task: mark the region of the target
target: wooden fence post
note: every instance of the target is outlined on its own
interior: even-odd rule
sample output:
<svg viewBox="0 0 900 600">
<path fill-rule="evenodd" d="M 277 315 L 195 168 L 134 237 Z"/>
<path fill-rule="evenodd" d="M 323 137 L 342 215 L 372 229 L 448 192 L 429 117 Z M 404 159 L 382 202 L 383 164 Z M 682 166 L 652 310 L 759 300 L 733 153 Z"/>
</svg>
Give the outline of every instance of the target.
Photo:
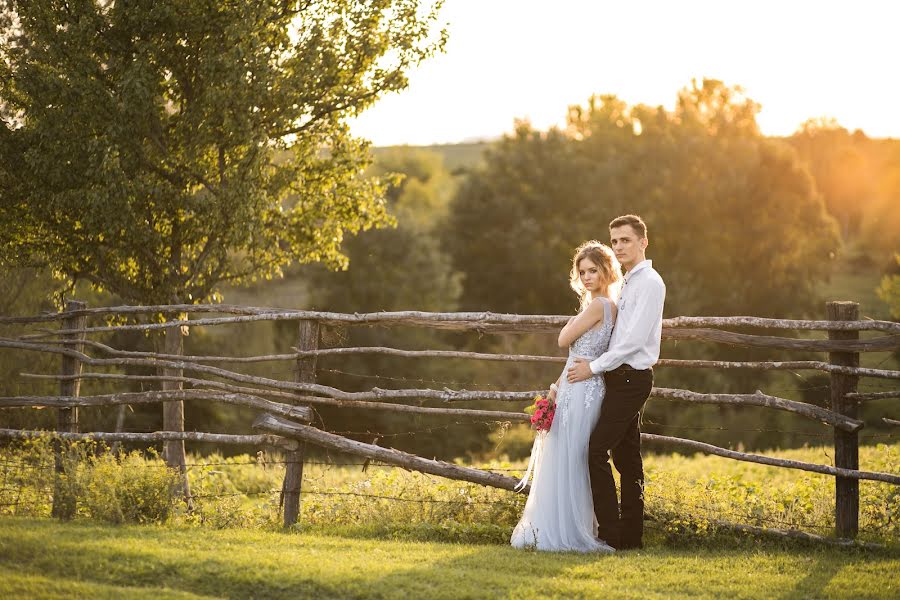
<svg viewBox="0 0 900 600">
<path fill-rule="evenodd" d="M 297 522 L 300 511 L 300 499 L 303 471 L 303 463 L 306 443 L 301 441 L 297 450 L 286 452 L 286 468 L 282 491 L 283 513 L 283 519 L 284 527 L 289 527 Z M 297 350 L 302 351 L 319 349 L 319 325 L 317 321 L 311 320 L 300 320 L 299 326 Z M 298 359 L 296 364 L 295 381 L 303 383 L 314 383 L 316 376 L 316 355 Z"/>
<path fill-rule="evenodd" d="M 855 538 L 858 532 L 859 504 L 859 480 L 850 478 L 835 477 L 835 519 L 837 536 L 843 538 Z M 857 391 L 858 376 L 832 373 L 830 379 L 831 406 L 833 411 L 855 419 L 858 415 L 858 401 L 846 399 L 845 394 Z M 834 428 L 835 466 L 848 469 L 859 470 L 858 432 L 852 433 Z M 859 304 L 854 302 L 828 302 L 826 308 L 826 319 L 834 321 L 858 320 L 859 312 Z M 830 352 L 829 359 L 830 364 L 859 367 L 859 353 L 849 352 Z M 829 340 L 859 340 L 859 331 L 839 331 L 829 330 Z"/>
<path fill-rule="evenodd" d="M 182 495 L 189 508 L 193 507 L 186 467 L 185 446 L 183 440 L 165 442 L 163 452 L 166 464 L 170 467 L 178 470 L 181 476 L 178 492 Z M 163 402 L 163 430 L 183 432 L 185 428 L 184 417 L 184 404 L 183 400 Z M 182 327 L 170 327 L 165 329 L 164 350 L 165 354 L 183 355 L 184 351 Z M 163 390 L 179 390 L 184 387 L 181 381 L 164 380 L 161 386 Z M 183 377 L 183 370 L 163 368 L 161 375 L 171 377 Z M 172 314 L 168 316 L 169 320 L 179 320 L 186 319 L 187 315 Z"/>
<path fill-rule="evenodd" d="M 65 462 L 63 458 L 64 444 L 62 440 L 54 440 L 55 470 L 56 474 L 51 515 L 63 519 L 70 519 L 75 515 L 76 501 L 66 489 L 61 480 L 61 476 L 65 475 Z M 76 358 L 63 355 L 61 363 L 61 374 L 70 378 L 61 380 L 59 389 L 61 396 L 78 397 L 80 390 L 80 379 L 70 376 L 79 376 L 82 371 L 82 363 Z M 78 407 L 57 409 L 57 432 L 78 433 Z M 86 322 L 86 316 L 66 317 L 62 322 L 61 329 L 84 329 Z M 71 300 L 66 303 L 65 312 L 77 311 L 86 308 L 85 302 Z M 64 335 L 65 340 L 84 339 L 84 333 Z M 66 347 L 81 351 L 83 347 L 80 343 Z"/>
</svg>

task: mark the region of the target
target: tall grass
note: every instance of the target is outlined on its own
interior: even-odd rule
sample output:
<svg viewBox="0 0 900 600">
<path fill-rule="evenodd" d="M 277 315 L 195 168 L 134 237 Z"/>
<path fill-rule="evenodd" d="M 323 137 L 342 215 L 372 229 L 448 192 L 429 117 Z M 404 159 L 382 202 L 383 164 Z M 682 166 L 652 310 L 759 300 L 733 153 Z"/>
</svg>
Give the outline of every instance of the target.
<svg viewBox="0 0 900 600">
<path fill-rule="evenodd" d="M 220 528 L 277 529 L 280 525 L 278 492 L 285 472 L 280 457 L 261 453 L 257 455 L 189 457 L 193 507 L 171 497 L 176 475 L 154 454 L 129 453 L 117 457 L 92 444 L 71 446 L 67 455 L 70 475 L 64 483 L 77 506 L 76 518 L 113 522 L 163 522 Z M 505 542 L 524 505 L 524 495 L 375 464 L 336 465 L 313 462 L 305 466 L 299 529 L 365 531 L 390 537 L 407 536 L 460 541 Z M 797 529 L 828 536 L 834 525 L 834 485 L 832 477 L 699 455 L 691 457 L 673 454 L 648 456 L 645 461 L 647 511 L 655 527 L 670 537 L 705 535 L 716 530 L 719 521 L 775 528 Z M 55 480 L 51 444 L 44 439 L 6 447 L 0 454 L 0 515 L 49 516 Z M 884 483 L 860 482 L 860 526 L 862 539 L 891 542 L 900 539 L 900 487 Z M 860 448 L 860 462 L 868 470 L 900 472 L 900 442 Z M 824 446 L 777 452 L 778 456 L 812 462 L 827 462 L 832 451 Z M 474 466 L 520 477 L 523 464 L 495 461 Z"/>
</svg>

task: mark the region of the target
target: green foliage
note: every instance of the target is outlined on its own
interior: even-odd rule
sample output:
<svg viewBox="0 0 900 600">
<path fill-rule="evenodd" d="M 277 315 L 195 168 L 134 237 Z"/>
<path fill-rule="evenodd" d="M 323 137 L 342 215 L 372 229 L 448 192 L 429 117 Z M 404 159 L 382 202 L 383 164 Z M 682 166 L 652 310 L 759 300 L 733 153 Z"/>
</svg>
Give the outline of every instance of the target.
<svg viewBox="0 0 900 600">
<path fill-rule="evenodd" d="M 175 497 L 178 481 L 177 473 L 163 464 L 153 452 L 149 459 L 137 452 L 131 452 L 119 457 L 104 452 L 84 464 L 80 475 L 80 502 L 84 511 L 90 518 L 111 523 L 161 523 L 168 519 L 179 500 Z"/>
<path fill-rule="evenodd" d="M 844 239 L 859 233 L 864 214 L 875 199 L 876 188 L 871 158 L 866 150 L 869 141 L 861 131 L 851 134 L 832 119 L 811 119 L 806 121 L 788 141 L 795 148 L 815 179 L 817 189 L 822 193 L 827 208 L 840 224 Z"/>
<path fill-rule="evenodd" d="M 877 292 L 879 297 L 888 305 L 892 317 L 896 319 L 900 319 L 900 275 L 896 274 L 888 274 L 883 277 Z M 894 255 L 899 267 L 900 265 L 900 254 Z"/>
<path fill-rule="evenodd" d="M 367 231 L 345 244 L 350 266 L 345 270 L 329 271 L 321 266 L 307 267 L 301 274 L 309 283 L 312 308 L 349 313 L 404 310 L 427 311 L 454 311 L 461 289 L 461 276 L 453 270 L 449 255 L 440 243 L 438 232 L 446 216 L 454 185 L 438 154 L 426 151 L 396 148 L 378 154 L 371 173 L 377 177 L 392 173 L 398 175 L 387 193 L 387 209 L 397 220 L 397 228 Z M 320 359 L 318 382 L 351 391 L 369 389 L 374 386 L 395 386 L 395 381 L 406 377 L 410 386 L 426 381 L 453 379 L 447 374 L 457 369 L 446 361 L 407 360 L 375 355 L 349 355 Z M 449 348 L 449 337 L 418 328 L 345 328 L 325 331 L 325 345 Z M 318 412 L 329 428 L 341 431 L 371 431 L 390 435 L 397 430 L 418 430 L 442 423 L 379 412 L 351 413 L 324 407 Z M 459 436 L 428 436 L 396 438 L 395 447 L 451 458 L 479 448 L 484 442 L 483 430 L 460 430 Z"/>
<path fill-rule="evenodd" d="M 523 510 L 525 495 L 376 464 L 363 471 L 360 467 L 314 464 L 305 465 L 298 530 L 368 537 L 504 544 Z M 161 522 L 167 518 L 179 524 L 217 528 L 279 529 L 279 492 L 284 474 L 283 463 L 270 455 L 190 458 L 189 476 L 195 497 L 193 512 L 164 495 L 175 482 L 174 474 L 154 456 L 95 454 L 90 445 L 72 445 L 69 459 L 76 465 L 70 491 L 79 503 L 76 516 L 109 522 Z M 647 511 L 662 543 L 704 543 L 730 533 L 716 524 L 720 521 L 829 535 L 834 523 L 833 478 L 796 470 L 775 468 L 714 457 L 657 454 L 645 456 Z M 49 516 L 49 491 L 53 489 L 52 453 L 48 443 L 30 442 L 13 451 L 8 448 L 0 452 L 0 515 Z M 863 481 L 860 485 L 860 527 L 862 539 L 887 543 L 900 537 L 900 491 L 891 484 Z M 861 447 L 860 462 L 864 470 L 896 472 L 900 469 L 900 444 Z M 808 462 L 827 463 L 831 448 L 807 448 L 766 454 Z M 496 459 L 474 465 L 515 477 L 522 475 L 523 463 Z"/>
<path fill-rule="evenodd" d="M 178 501 L 174 494 L 179 478 L 178 473 L 167 467 L 152 450 L 147 455 L 134 451 L 117 456 L 109 453 L 105 446 L 91 442 L 67 442 L 62 444 L 61 462 L 62 472 L 57 474 L 54 467 L 53 443 L 47 438 L 40 438 L 20 443 L 19 447 L 6 447 L 1 454 L 0 479 L 4 484 L 0 491 L 0 514 L 35 515 L 49 515 L 54 493 L 59 494 L 63 503 L 71 505 L 75 516 L 81 516 L 108 523 L 164 523 L 172 514 Z"/>
<path fill-rule="evenodd" d="M 759 136 L 753 116 L 757 105 L 719 82 L 708 80 L 682 91 L 674 113 L 643 106 L 630 107 L 613 96 L 593 97 L 586 107 L 571 107 L 567 131 L 536 132 L 525 124 L 486 152 L 485 167 L 470 175 L 455 199 L 445 241 L 459 270 L 466 274 L 461 306 L 521 313 L 571 313 L 575 303 L 567 290 L 566 275 L 572 250 L 580 240 L 607 237 L 607 222 L 618 214 L 640 213 L 650 225 L 649 254 L 667 281 L 667 314 L 740 314 L 800 316 L 819 308 L 812 287 L 829 273 L 830 259 L 839 242 L 833 220 L 827 215 L 809 177 L 789 148 Z"/>
<path fill-rule="evenodd" d="M 405 71 L 442 48 L 446 33 L 431 33 L 438 6 L 422 6 L 418 0 L 274 2 L 187 3 L 175 0 L 129 3 L 5 2 L 0 39 L 0 249 L 0 264 L 46 265 L 68 280 L 84 279 L 133 303 L 199 302 L 214 296 L 218 285 L 278 276 L 283 266 L 296 261 L 346 265 L 341 246 L 344 235 L 390 223 L 383 200 L 385 181 L 359 176 L 369 163 L 367 143 L 350 136 L 345 122 L 386 93 L 406 87 Z"/>
</svg>

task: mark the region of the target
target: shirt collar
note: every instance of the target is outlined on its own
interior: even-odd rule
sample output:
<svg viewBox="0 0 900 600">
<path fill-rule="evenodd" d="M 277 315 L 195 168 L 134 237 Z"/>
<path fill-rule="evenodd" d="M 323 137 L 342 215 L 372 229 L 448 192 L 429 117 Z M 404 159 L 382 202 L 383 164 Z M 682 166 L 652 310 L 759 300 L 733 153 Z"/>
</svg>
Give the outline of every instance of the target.
<svg viewBox="0 0 900 600">
<path fill-rule="evenodd" d="M 646 268 L 652 268 L 652 260 L 646 259 L 639 263 L 632 269 L 625 273 L 624 278 L 626 282 L 637 272 Z"/>
</svg>

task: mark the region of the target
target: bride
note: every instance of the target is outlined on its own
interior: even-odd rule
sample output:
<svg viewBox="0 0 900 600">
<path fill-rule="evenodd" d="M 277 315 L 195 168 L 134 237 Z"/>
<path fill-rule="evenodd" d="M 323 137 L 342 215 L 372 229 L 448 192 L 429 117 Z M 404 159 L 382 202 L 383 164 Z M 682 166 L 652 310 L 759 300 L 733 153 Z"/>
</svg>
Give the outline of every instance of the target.
<svg viewBox="0 0 900 600">
<path fill-rule="evenodd" d="M 591 433 L 597 421 L 605 394 L 605 384 L 602 374 L 571 385 L 566 380 L 566 370 L 576 357 L 592 360 L 607 350 L 617 311 L 615 302 L 622 280 L 620 265 L 609 247 L 597 241 L 588 241 L 578 247 L 573 258 L 570 285 L 580 299 L 581 311 L 571 318 L 559 334 L 559 347 L 569 346 L 569 357 L 560 377 L 550 388 L 550 400 L 556 402 L 556 410 L 550 431 L 537 434 L 528 468 L 520 485 L 525 485 L 531 475 L 531 488 L 522 516 L 511 537 L 511 545 L 518 548 L 530 547 L 548 551 L 613 552 L 613 548 L 597 538 L 598 524 L 594 513 L 588 469 L 588 444 Z"/>
</svg>

